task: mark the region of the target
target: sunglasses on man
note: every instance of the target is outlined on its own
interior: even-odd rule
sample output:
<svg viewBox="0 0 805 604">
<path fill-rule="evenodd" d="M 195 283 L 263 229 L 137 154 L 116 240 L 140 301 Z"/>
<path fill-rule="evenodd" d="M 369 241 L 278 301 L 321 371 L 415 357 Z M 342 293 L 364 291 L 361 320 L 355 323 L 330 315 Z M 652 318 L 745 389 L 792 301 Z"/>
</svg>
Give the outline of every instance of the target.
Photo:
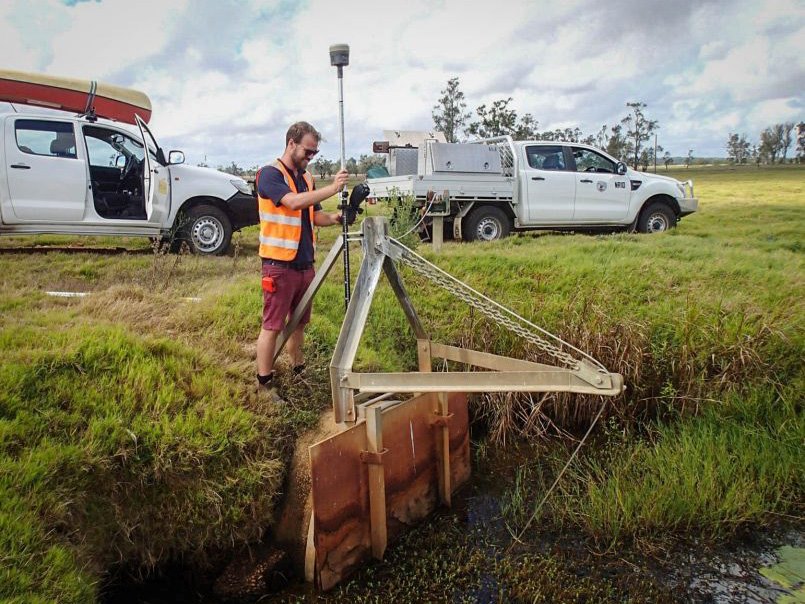
<svg viewBox="0 0 805 604">
<path fill-rule="evenodd" d="M 319 153 L 319 149 L 309 149 L 305 147 L 302 147 L 303 150 L 307 158 L 311 158 L 318 154 Z"/>
</svg>

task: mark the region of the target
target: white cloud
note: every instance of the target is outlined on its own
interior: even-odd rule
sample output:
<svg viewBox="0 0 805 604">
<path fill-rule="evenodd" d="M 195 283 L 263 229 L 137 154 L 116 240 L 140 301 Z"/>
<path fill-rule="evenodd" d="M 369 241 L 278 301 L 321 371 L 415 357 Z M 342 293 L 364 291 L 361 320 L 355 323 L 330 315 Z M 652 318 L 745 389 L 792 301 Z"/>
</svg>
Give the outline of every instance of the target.
<svg viewBox="0 0 805 604">
<path fill-rule="evenodd" d="M 689 74 L 680 87 L 679 93 L 696 97 L 721 92 L 729 93 L 737 102 L 758 102 L 780 87 L 785 87 L 798 81 L 797 86 L 803 84 L 805 71 L 805 25 L 796 32 L 786 37 L 788 44 L 783 44 L 781 40 L 774 40 L 769 36 L 757 35 L 743 43 L 730 49 L 723 57 L 707 61 L 697 74 Z"/>
<path fill-rule="evenodd" d="M 750 132 L 757 132 L 773 123 L 784 122 L 794 122 L 803 119 L 801 101 L 797 107 L 797 98 L 793 98 L 775 99 L 761 102 L 755 105 L 746 117 L 746 122 L 750 127 Z"/>
<path fill-rule="evenodd" d="M 52 56 L 53 51 L 50 41 L 53 36 L 69 29 L 69 21 L 62 16 L 66 8 L 64 5 L 37 0 L 17 0 L 7 3 L 0 3 L 0 51 L 5 65 L 13 69 L 29 71 L 42 71 Z"/>
<path fill-rule="evenodd" d="M 95 79 L 103 78 L 119 70 L 121 65 L 137 61 L 158 53 L 166 44 L 173 29 L 172 25 L 177 13 L 185 8 L 187 0 L 174 0 L 170 5 L 160 0 L 106 0 L 102 2 L 81 2 L 72 7 L 57 6 L 61 3 L 52 1 L 42 10 L 58 11 L 60 18 L 69 19 L 70 28 L 57 34 L 50 40 L 53 58 L 46 68 L 48 72 L 87 76 L 88 72 Z"/>
<path fill-rule="evenodd" d="M 153 129 L 166 146 L 185 148 L 190 162 L 206 157 L 212 165 L 236 160 L 247 166 L 266 161 L 281 152 L 288 123 L 308 119 L 324 133 L 323 154 L 332 159 L 338 154 L 337 81 L 327 55 L 330 43 L 349 42 L 352 51 L 344 82 L 348 155 L 366 154 L 385 128 L 426 129 L 432 127 L 431 108 L 448 78 L 459 75 L 469 108 L 510 96 L 519 113 L 531 112 L 543 128 L 579 125 L 588 132 L 619 121 L 628 100 L 646 101 L 650 116 L 661 121 L 660 142 L 673 153 L 683 153 L 693 144 L 701 154 L 721 154 L 726 131 L 739 128 L 751 134 L 775 121 L 800 118 L 805 82 L 805 14 L 797 0 L 770 1 L 760 5 L 752 0 L 666 3 L 654 0 L 636 4 L 619 0 L 603 4 L 590 0 L 560 3 L 508 0 L 490 4 L 487 0 L 411 0 L 407 2 L 310 0 L 300 5 L 276 1 L 188 0 L 107 0 L 68 7 L 54 0 L 0 4 L 0 45 L 6 67 L 104 79 L 145 90 L 154 104 Z"/>
</svg>

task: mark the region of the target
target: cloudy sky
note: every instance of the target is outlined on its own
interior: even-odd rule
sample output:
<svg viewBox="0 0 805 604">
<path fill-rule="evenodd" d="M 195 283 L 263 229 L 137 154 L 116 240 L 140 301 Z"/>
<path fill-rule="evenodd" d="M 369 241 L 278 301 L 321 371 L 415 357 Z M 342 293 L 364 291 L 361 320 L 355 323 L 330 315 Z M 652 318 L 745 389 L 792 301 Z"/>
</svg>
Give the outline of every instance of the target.
<svg viewBox="0 0 805 604">
<path fill-rule="evenodd" d="M 382 138 L 382 129 L 431 129 L 431 108 L 450 77 L 459 76 L 469 107 L 511 96 L 518 113 L 532 113 L 541 129 L 578 126 L 589 133 L 624 117 L 626 101 L 640 100 L 648 104 L 648 115 L 660 121 L 660 144 L 674 155 L 723 156 L 727 132 L 738 131 L 756 139 L 761 129 L 775 122 L 805 120 L 805 2 L 794 0 L 662 1 L 426 0 L 366 1 L 350 0 L 3 0 L 0 4 L 0 67 L 100 80 L 142 90 L 150 96 L 154 111 L 151 124 L 162 147 L 184 149 L 191 164 L 206 159 L 211 166 L 235 161 L 244 167 L 265 163 L 281 153 L 288 124 L 305 118 L 323 131 L 323 155 L 334 160 L 339 154 L 336 73 L 329 63 L 328 46 L 348 42 L 352 57 L 345 73 L 346 155 L 371 153 L 371 142 Z"/>
</svg>

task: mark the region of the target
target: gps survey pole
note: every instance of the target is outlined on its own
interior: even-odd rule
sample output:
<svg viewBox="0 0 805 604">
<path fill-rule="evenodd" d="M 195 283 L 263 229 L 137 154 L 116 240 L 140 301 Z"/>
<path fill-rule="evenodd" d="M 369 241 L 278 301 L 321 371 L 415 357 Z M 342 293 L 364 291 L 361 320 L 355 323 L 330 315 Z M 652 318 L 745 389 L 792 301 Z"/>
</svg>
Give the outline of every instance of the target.
<svg viewBox="0 0 805 604">
<path fill-rule="evenodd" d="M 343 68 L 349 64 L 349 46 L 345 44 L 338 44 L 330 46 L 329 50 L 331 65 L 337 67 L 339 98 L 340 153 L 341 169 L 345 169 L 344 111 L 343 90 Z M 348 229 L 347 211 L 348 205 L 348 195 L 346 184 L 339 193 L 340 199 L 339 208 L 342 214 L 343 253 L 344 275 L 344 291 L 345 309 L 349 305 L 351 293 L 350 288 L 350 276 L 349 247 L 347 239 Z"/>
</svg>

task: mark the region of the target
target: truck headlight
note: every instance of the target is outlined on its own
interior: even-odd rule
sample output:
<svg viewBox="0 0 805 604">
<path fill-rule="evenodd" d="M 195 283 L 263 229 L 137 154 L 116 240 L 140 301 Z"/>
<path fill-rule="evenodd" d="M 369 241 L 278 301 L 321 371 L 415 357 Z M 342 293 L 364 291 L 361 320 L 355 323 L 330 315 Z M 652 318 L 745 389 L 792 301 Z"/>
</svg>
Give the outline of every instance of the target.
<svg viewBox="0 0 805 604">
<path fill-rule="evenodd" d="M 680 191 L 683 198 L 694 198 L 693 187 L 693 180 L 687 180 L 689 181 L 681 182 L 677 181 L 677 186 Z"/>
<path fill-rule="evenodd" d="M 229 181 L 238 191 L 246 195 L 253 195 L 253 192 L 249 184 L 245 181 L 241 179 L 234 179 Z"/>
</svg>

